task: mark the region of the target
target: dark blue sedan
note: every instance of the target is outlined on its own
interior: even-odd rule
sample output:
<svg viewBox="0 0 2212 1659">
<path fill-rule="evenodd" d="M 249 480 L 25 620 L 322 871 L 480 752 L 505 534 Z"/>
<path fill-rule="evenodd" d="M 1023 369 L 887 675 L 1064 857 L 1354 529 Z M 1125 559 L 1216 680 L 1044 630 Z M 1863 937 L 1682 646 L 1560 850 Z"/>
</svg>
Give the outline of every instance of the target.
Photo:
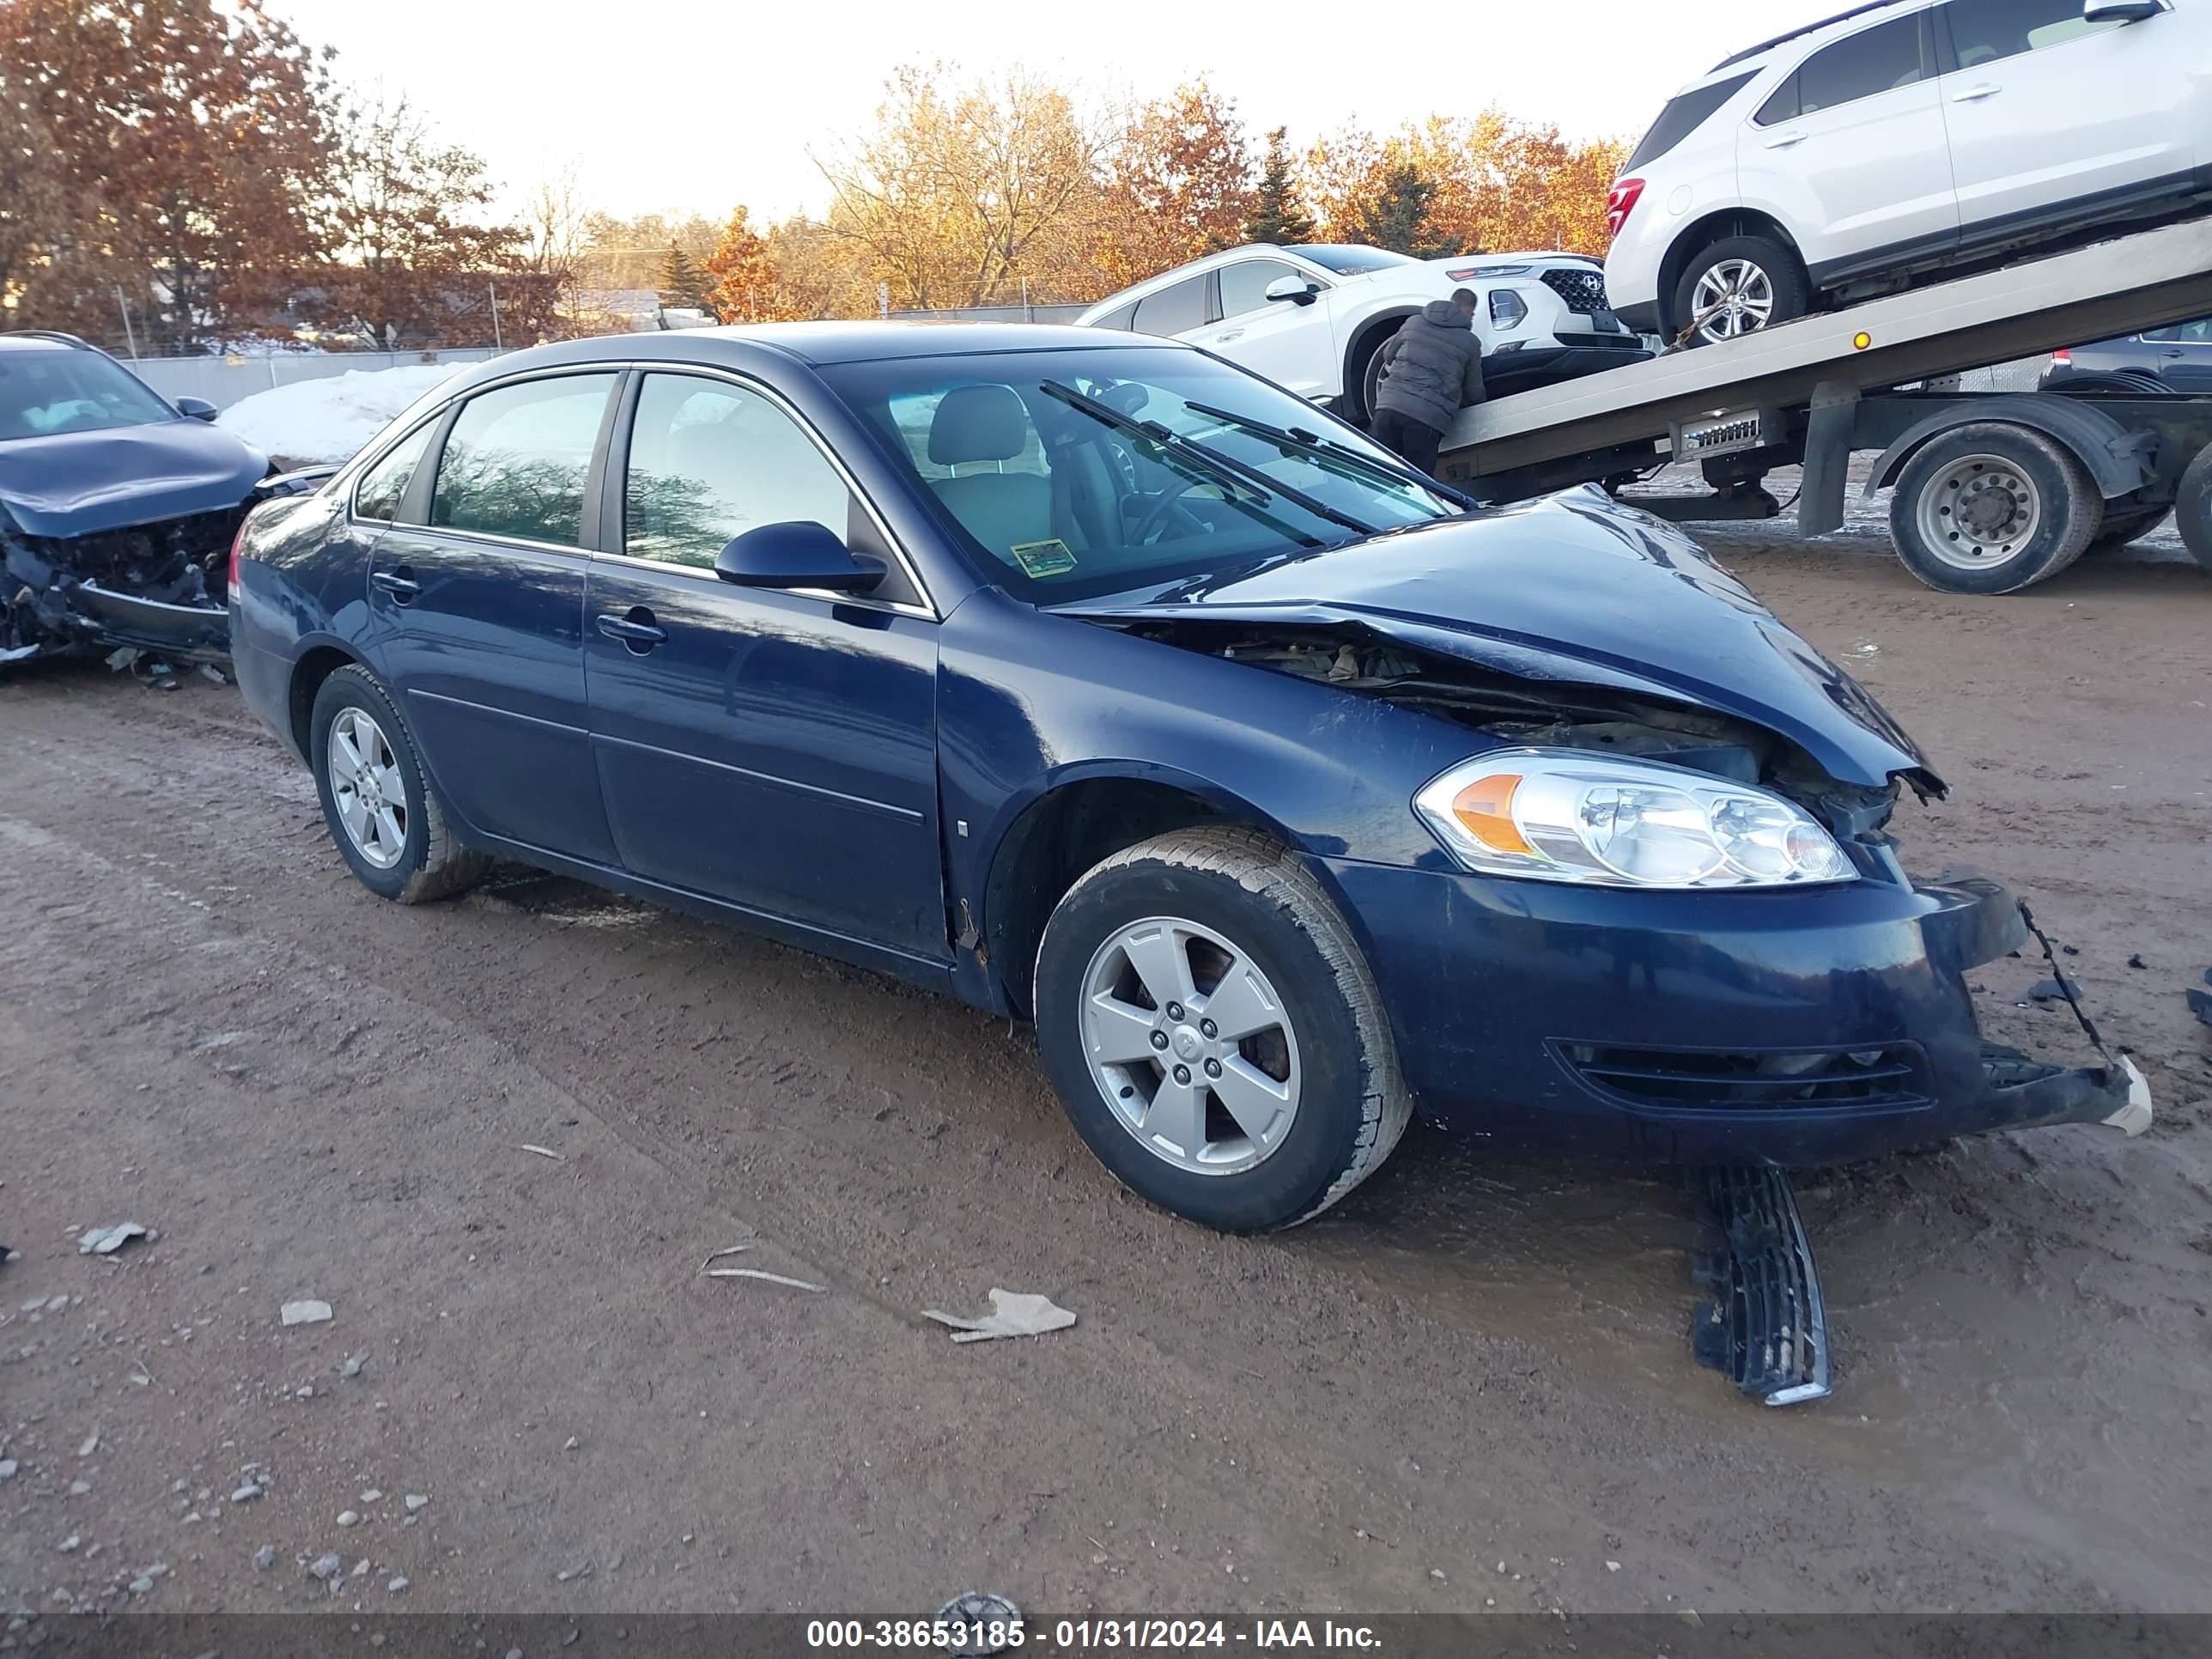
<svg viewBox="0 0 2212 1659">
<path fill-rule="evenodd" d="M 1470 507 L 1291 394 L 1187 346 L 1070 329 L 815 325 L 565 343 L 501 358 L 418 404 L 317 493 L 264 505 L 247 522 L 230 592 L 237 674 L 252 706 L 312 769 L 337 847 L 367 888 L 404 903 L 448 896 L 510 859 L 727 921 L 1030 1020 L 1076 1128 L 1119 1179 L 1167 1209 L 1225 1230 L 1276 1228 L 1324 1210 L 1382 1164 L 1413 1114 L 1640 1159 L 1797 1164 L 1854 1159 L 1970 1131 L 2147 1116 L 2124 1065 L 2067 1072 L 1984 1048 L 1962 975 L 2024 940 L 2020 907 L 1990 879 L 1909 880 L 1884 830 L 1901 790 L 1942 791 L 1926 758 L 1878 704 L 1675 531 L 1589 490 L 1504 513 Z"/>
</svg>

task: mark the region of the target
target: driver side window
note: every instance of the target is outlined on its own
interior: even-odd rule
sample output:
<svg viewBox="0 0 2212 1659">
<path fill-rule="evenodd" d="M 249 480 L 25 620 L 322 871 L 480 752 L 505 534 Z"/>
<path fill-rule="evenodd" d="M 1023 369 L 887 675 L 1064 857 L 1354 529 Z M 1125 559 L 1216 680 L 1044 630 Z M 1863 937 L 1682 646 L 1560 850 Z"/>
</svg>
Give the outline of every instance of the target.
<svg viewBox="0 0 2212 1659">
<path fill-rule="evenodd" d="M 1289 276 L 1316 287 L 1322 284 L 1285 261 L 1257 258 L 1225 265 L 1219 269 L 1221 309 L 1224 320 L 1285 302 L 1267 301 L 1265 289 L 1281 277 Z"/>
</svg>

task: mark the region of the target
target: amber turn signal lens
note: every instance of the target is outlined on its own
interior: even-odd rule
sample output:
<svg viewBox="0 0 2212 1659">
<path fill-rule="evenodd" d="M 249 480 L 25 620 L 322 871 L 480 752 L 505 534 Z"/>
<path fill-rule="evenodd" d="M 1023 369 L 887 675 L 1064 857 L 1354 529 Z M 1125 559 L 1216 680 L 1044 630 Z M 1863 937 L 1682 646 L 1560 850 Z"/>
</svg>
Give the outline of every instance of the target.
<svg viewBox="0 0 2212 1659">
<path fill-rule="evenodd" d="M 1454 817 L 1478 842 L 1497 852 L 1535 856 L 1535 851 L 1516 827 L 1512 811 L 1515 794 L 1522 780 L 1519 775 L 1504 774 L 1484 777 L 1462 789 L 1452 802 Z"/>
</svg>

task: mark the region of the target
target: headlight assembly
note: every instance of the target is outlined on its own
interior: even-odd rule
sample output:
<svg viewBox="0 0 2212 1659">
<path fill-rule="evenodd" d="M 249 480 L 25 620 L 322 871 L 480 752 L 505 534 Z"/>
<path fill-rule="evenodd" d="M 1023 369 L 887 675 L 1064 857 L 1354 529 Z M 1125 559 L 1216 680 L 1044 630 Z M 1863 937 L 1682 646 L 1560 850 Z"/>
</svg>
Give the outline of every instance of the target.
<svg viewBox="0 0 2212 1659">
<path fill-rule="evenodd" d="M 1424 787 L 1413 803 L 1417 812 L 1462 865 L 1481 873 L 1604 886 L 1676 890 L 1796 886 L 1854 880 L 1857 872 L 1829 833 L 1797 805 L 1767 791 L 1674 767 L 1570 750 L 1527 749 L 1494 752 L 1456 765 Z"/>
</svg>

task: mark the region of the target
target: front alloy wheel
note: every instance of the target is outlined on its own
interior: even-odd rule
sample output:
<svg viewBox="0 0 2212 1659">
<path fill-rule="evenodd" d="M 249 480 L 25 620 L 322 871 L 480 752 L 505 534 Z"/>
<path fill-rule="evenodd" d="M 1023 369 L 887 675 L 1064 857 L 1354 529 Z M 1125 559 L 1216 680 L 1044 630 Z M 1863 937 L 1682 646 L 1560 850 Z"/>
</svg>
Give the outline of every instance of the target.
<svg viewBox="0 0 2212 1659">
<path fill-rule="evenodd" d="M 1099 947 L 1086 972 L 1082 1034 L 1092 1079 L 1126 1130 L 1147 1151 L 1176 1168 L 1201 1175 L 1231 1176 L 1253 1168 L 1280 1147 L 1297 1114 L 1300 1084 L 1297 1033 L 1275 988 L 1245 951 L 1219 934 L 1188 920 L 1153 916 L 1117 931 Z"/>
<path fill-rule="evenodd" d="M 1042 1054 L 1070 1121 L 1095 1154 L 1125 1186 L 1169 1212 L 1225 1231 L 1254 1232 L 1291 1225 L 1328 1208 L 1380 1166 L 1403 1133 L 1412 1106 L 1377 987 L 1351 930 L 1311 872 L 1280 844 L 1252 829 L 1213 823 L 1170 832 L 1110 855 L 1075 882 L 1048 920 L 1038 952 L 1033 999 Z"/>
</svg>

